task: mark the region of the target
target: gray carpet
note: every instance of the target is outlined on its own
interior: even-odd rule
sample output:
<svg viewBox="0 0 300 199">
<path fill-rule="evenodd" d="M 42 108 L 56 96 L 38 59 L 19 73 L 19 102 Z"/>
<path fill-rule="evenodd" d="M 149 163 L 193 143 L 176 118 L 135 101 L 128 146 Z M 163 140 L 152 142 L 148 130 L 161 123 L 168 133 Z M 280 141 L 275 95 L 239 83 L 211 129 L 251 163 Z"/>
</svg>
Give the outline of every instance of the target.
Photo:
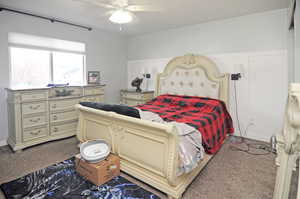
<svg viewBox="0 0 300 199">
<path fill-rule="evenodd" d="M 209 163 L 205 169 L 203 170 L 186 191 L 183 197 L 185 199 L 270 199 L 272 198 L 275 180 L 276 169 L 274 163 L 275 156 L 272 154 L 257 156 L 247 154 L 242 152 L 229 150 L 230 143 L 228 141 L 213 159 Z M 8 146 L 0 147 L 0 184 L 15 179 L 39 169 L 43 168 L 71 157 L 78 153 L 76 137 L 62 140 L 55 141 L 29 148 L 19 153 L 13 153 Z M 157 194 L 165 199 L 165 195 L 140 182 L 125 174 L 121 174 L 124 176 L 145 188 Z M 293 192 L 290 199 L 295 198 L 296 183 L 293 181 Z M 0 195 L 0 198 L 4 197 Z"/>
</svg>

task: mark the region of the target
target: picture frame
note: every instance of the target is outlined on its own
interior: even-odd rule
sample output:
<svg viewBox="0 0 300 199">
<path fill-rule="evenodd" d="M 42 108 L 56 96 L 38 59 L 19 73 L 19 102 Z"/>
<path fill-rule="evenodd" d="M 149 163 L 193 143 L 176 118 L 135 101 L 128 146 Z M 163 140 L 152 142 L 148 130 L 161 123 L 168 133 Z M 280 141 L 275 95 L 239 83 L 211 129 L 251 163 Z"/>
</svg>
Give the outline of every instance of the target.
<svg viewBox="0 0 300 199">
<path fill-rule="evenodd" d="M 88 71 L 87 78 L 88 85 L 89 84 L 100 84 L 100 71 Z"/>
</svg>

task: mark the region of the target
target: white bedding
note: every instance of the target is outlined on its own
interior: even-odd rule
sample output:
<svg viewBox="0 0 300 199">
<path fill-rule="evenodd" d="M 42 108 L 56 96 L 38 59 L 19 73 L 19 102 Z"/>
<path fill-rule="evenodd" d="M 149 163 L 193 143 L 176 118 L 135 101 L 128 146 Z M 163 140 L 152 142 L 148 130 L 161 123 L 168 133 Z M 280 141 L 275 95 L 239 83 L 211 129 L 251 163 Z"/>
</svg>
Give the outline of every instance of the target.
<svg viewBox="0 0 300 199">
<path fill-rule="evenodd" d="M 184 123 L 173 122 L 169 122 L 176 126 L 179 137 L 179 152 L 180 164 L 177 172 L 177 176 L 181 175 L 181 174 L 190 172 L 191 171 L 195 168 L 197 167 L 198 163 L 204 156 L 204 149 L 202 145 L 202 138 L 200 132 L 194 128 Z M 156 114 L 148 111 L 143 111 L 139 109 L 140 118 L 144 120 L 148 120 L 153 122 L 164 123 L 168 123 L 164 121 L 163 120 L 163 119 Z"/>
</svg>

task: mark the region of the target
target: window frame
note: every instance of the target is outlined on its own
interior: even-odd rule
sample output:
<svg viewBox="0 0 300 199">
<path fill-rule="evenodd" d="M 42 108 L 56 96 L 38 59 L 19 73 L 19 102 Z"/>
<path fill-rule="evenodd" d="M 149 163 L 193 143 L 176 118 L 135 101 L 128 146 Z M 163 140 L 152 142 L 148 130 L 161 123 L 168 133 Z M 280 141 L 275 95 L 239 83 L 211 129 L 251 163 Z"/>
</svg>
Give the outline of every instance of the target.
<svg viewBox="0 0 300 199">
<path fill-rule="evenodd" d="M 83 61 L 82 65 L 83 69 L 82 80 L 82 85 L 88 84 L 85 82 L 87 81 L 86 72 L 86 53 L 84 52 L 80 52 L 67 50 L 63 50 L 50 48 L 40 47 L 27 45 L 17 44 L 9 44 L 8 48 L 9 66 L 9 85 L 10 87 L 14 87 L 14 85 L 12 85 L 12 60 L 11 49 L 13 48 L 17 48 L 33 50 L 41 50 L 48 51 L 50 56 L 49 57 L 49 67 L 50 65 L 49 72 L 49 76 L 50 81 L 49 83 L 53 84 L 54 77 L 53 70 L 54 65 L 53 64 L 53 54 L 54 52 L 69 53 L 81 55 L 83 56 Z M 70 82 L 70 86 L 73 86 L 72 82 L 71 84 Z M 80 86 L 82 86 L 81 85 L 77 85 Z M 32 87 L 27 87 L 30 88 Z"/>
</svg>

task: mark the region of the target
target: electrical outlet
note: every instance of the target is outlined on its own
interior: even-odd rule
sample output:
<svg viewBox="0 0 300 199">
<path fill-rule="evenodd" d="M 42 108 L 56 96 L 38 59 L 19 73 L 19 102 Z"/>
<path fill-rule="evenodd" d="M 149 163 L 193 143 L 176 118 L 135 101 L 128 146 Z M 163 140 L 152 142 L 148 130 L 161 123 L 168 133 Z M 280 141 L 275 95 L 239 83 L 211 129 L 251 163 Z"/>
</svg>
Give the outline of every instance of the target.
<svg viewBox="0 0 300 199">
<path fill-rule="evenodd" d="M 151 78 L 151 74 L 147 73 L 146 73 L 142 75 L 144 76 L 144 77 L 148 79 Z"/>
<path fill-rule="evenodd" d="M 250 118 L 249 125 L 255 125 L 255 121 L 254 118 Z"/>
</svg>

